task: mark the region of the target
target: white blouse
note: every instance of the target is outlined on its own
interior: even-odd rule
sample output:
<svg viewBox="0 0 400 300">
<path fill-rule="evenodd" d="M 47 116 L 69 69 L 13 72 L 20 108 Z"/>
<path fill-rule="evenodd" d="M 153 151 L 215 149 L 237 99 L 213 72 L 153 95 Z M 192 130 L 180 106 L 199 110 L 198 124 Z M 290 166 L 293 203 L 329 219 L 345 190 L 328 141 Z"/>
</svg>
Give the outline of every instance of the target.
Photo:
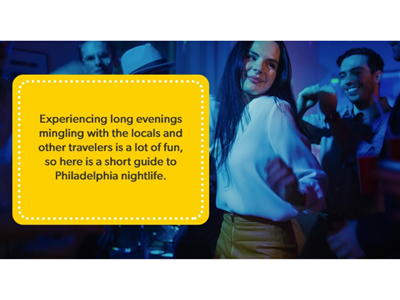
<svg viewBox="0 0 400 300">
<path fill-rule="evenodd" d="M 267 96 L 262 96 L 251 101 L 247 106 L 249 118 L 246 118 L 244 113 L 233 145 L 224 166 L 217 172 L 217 194 L 216 199 L 217 207 L 228 212 L 266 218 L 275 221 L 283 221 L 288 220 L 297 215 L 299 210 L 320 211 L 324 205 L 324 195 L 328 182 L 328 178 L 321 168 L 316 158 L 311 152 L 310 143 L 306 137 L 300 133 L 292 115 L 290 105 L 286 102 L 276 98 Z M 266 167 L 269 161 L 279 156 L 293 171 L 299 182 L 299 191 L 306 195 L 306 207 L 295 207 L 276 194 L 267 184 L 267 178 L 272 175 L 266 173 Z M 215 98 L 210 97 L 210 153 L 213 149 L 214 133 L 218 116 L 219 104 Z"/>
</svg>

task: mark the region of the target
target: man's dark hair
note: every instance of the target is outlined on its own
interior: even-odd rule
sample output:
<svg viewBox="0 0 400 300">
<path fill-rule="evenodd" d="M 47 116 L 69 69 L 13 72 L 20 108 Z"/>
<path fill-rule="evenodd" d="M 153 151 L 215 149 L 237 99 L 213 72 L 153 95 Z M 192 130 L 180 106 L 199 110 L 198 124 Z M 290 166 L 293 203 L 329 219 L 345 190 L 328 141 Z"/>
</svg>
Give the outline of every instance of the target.
<svg viewBox="0 0 400 300">
<path fill-rule="evenodd" d="M 383 71 L 384 63 L 380 55 L 373 50 L 368 48 L 362 47 L 364 48 L 354 48 L 347 51 L 337 59 L 336 64 L 340 67 L 344 59 L 351 56 L 356 55 L 362 55 L 367 56 L 368 59 L 367 64 L 370 69 L 372 75 L 373 74 L 378 70 Z"/>
</svg>

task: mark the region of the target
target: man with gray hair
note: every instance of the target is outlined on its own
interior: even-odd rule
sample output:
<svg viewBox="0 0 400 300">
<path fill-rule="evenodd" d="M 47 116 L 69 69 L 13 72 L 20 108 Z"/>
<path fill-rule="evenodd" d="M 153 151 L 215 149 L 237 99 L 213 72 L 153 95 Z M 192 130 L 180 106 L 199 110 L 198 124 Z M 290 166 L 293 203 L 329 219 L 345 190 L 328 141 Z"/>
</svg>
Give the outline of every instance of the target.
<svg viewBox="0 0 400 300">
<path fill-rule="evenodd" d="M 84 69 L 87 74 L 113 74 L 116 63 L 116 59 L 112 49 L 107 42 L 101 41 L 86 41 L 81 43 L 79 47 L 79 57 L 83 64 Z"/>
</svg>

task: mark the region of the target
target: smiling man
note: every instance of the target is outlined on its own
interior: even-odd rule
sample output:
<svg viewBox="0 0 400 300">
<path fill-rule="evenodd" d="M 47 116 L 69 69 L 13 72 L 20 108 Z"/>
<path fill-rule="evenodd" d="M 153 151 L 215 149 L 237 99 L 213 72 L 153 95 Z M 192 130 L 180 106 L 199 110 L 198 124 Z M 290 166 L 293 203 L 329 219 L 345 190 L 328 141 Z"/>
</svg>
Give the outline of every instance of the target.
<svg viewBox="0 0 400 300">
<path fill-rule="evenodd" d="M 386 98 L 380 96 L 379 89 L 382 78 L 382 73 L 384 64 L 382 58 L 373 50 L 366 48 L 355 48 L 347 51 L 336 60 L 340 69 L 339 74 L 341 87 L 350 104 L 341 110 L 337 112 L 337 99 L 334 89 L 330 86 L 324 86 L 314 85 L 303 90 L 299 95 L 297 105 L 298 111 L 303 120 L 307 134 L 312 143 L 321 144 L 321 166 L 330 179 L 325 211 L 319 215 L 303 248 L 302 258 L 335 258 L 336 256 L 330 249 L 326 239 L 327 233 L 333 230 L 335 222 L 363 217 L 379 210 L 374 197 L 363 197 L 360 192 L 357 158 L 361 156 L 378 156 L 382 149 L 387 123 L 391 109 Z M 310 115 L 303 117 L 304 113 L 319 101 L 321 114 Z"/>
</svg>

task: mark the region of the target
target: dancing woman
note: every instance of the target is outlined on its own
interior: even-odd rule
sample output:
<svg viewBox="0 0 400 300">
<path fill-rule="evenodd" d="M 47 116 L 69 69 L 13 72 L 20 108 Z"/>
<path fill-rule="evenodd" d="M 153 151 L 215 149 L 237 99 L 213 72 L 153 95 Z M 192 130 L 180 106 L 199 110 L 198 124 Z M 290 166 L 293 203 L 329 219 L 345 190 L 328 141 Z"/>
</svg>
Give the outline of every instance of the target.
<svg viewBox="0 0 400 300">
<path fill-rule="evenodd" d="M 216 158 L 217 170 L 217 207 L 225 211 L 220 235 L 217 243 L 216 258 L 294 258 L 298 256 L 296 240 L 290 220 L 303 210 L 321 210 L 324 203 L 324 191 L 328 180 L 310 149 L 310 143 L 302 133 L 299 120 L 296 113 L 296 107 L 291 87 L 291 65 L 284 42 L 255 42 L 238 42 L 229 55 L 216 99 L 210 99 L 210 152 Z"/>
</svg>

